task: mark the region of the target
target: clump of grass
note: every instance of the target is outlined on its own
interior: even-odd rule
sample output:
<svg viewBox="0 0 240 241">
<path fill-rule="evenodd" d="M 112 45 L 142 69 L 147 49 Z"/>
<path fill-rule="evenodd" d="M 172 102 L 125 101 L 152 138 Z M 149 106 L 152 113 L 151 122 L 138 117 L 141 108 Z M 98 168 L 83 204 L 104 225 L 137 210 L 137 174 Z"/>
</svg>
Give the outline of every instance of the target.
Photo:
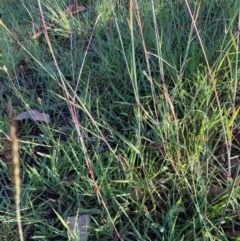
<svg viewBox="0 0 240 241">
<path fill-rule="evenodd" d="M 237 28 L 239 10 L 237 4 L 224 1 L 203 1 L 201 5 L 186 2 L 170 1 L 165 3 L 149 1 L 97 1 L 85 3 L 86 11 L 73 16 L 64 16 L 65 1 L 60 2 L 43 0 L 37 3 L 21 2 L 16 10 L 13 5 L 8 5 L 9 11 L 16 12 L 8 18 L 2 15 L 0 44 L 7 47 L 1 50 L 1 67 L 1 75 L 1 107 L 10 99 L 16 114 L 30 109 L 38 109 L 51 115 L 51 124 L 39 123 L 27 120 L 18 123 L 17 134 L 20 152 L 21 170 L 21 222 L 25 241 L 47 239 L 66 240 L 67 231 L 55 211 L 64 219 L 77 214 L 87 214 L 91 216 L 91 233 L 88 240 L 226 240 L 237 235 L 239 231 L 237 224 L 238 211 L 238 168 L 234 167 L 239 147 L 238 134 L 238 53 L 239 39 Z M 10 174 L 7 156 L 9 148 L 3 144 L 8 137 L 9 120 L 4 106 L 1 110 L 2 119 L 0 123 L 2 148 L 0 157 L 2 190 L 1 195 L 3 200 L 0 217 L 4 238 L 8 240 L 15 240 L 17 235 L 15 209 L 10 183 Z M 32 35 L 44 26 L 43 34 L 33 39 Z M 71 181 L 66 187 L 61 181 L 70 177 Z"/>
</svg>

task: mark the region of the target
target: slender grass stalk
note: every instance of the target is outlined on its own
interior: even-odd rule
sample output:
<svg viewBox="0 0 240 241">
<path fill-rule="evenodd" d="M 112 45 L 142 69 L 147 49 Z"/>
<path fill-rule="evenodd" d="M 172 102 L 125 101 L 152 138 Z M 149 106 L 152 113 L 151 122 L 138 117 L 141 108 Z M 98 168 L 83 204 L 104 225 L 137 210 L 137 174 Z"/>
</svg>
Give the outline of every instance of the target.
<svg viewBox="0 0 240 241">
<path fill-rule="evenodd" d="M 131 72 L 130 76 L 134 92 L 135 99 L 137 107 L 137 146 L 139 146 L 141 142 L 141 121 L 140 104 L 139 95 L 138 88 L 139 90 L 138 84 L 136 68 L 135 49 L 134 37 L 134 33 L 133 18 L 134 7 L 135 1 L 133 4 L 133 0 L 130 0 L 129 5 L 129 26 L 131 38 Z"/>
</svg>

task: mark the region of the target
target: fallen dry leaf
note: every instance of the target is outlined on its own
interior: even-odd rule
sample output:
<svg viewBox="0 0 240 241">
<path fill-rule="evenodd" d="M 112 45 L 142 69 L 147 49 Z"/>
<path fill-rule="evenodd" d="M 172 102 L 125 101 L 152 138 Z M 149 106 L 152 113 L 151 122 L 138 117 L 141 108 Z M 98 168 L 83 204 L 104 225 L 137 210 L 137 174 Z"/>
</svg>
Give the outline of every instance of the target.
<svg viewBox="0 0 240 241">
<path fill-rule="evenodd" d="M 144 194 L 144 193 L 141 188 L 142 187 L 137 186 L 136 188 L 135 186 L 133 190 L 130 194 L 131 199 L 133 199 L 135 201 L 139 201 L 143 198 Z"/>
<path fill-rule="evenodd" d="M 72 176 L 64 177 L 59 183 L 59 184 L 64 185 L 70 185 L 73 181 L 75 177 L 74 175 L 70 175 Z"/>
<path fill-rule="evenodd" d="M 228 189 L 217 186 L 211 186 L 209 189 L 209 194 L 213 196 L 214 197 L 221 196 L 219 195 L 226 194 L 228 191 Z"/>
<path fill-rule="evenodd" d="M 42 33 L 43 35 L 43 31 L 42 30 L 40 31 L 35 33 L 29 38 L 33 40 L 38 38 Z"/>
<path fill-rule="evenodd" d="M 64 11 L 66 14 L 66 15 L 71 14 L 73 15 L 86 10 L 87 9 L 83 6 L 79 6 L 78 7 L 77 2 L 78 1 L 74 0 L 73 1 L 69 3 L 66 7 Z"/>
<path fill-rule="evenodd" d="M 87 241 L 88 237 L 90 233 L 88 229 L 89 228 L 90 216 L 88 215 L 80 215 L 79 217 L 75 216 L 67 217 L 67 221 L 66 221 L 69 227 L 68 233 L 68 237 L 73 241 Z"/>
<path fill-rule="evenodd" d="M 16 120 L 23 120 L 29 118 L 36 121 L 42 121 L 48 123 L 50 123 L 50 116 L 47 114 L 38 112 L 37 110 L 30 110 L 25 112 L 24 112 L 18 115 L 13 119 Z"/>
</svg>

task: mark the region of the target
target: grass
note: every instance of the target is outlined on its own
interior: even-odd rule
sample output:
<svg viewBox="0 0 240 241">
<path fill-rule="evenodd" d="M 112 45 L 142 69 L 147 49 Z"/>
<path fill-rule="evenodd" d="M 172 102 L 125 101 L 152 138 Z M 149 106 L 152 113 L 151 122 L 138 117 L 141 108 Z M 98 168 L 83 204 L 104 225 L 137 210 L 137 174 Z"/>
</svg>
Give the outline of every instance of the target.
<svg viewBox="0 0 240 241">
<path fill-rule="evenodd" d="M 19 240 L 13 184 L 11 180 L 12 146 L 13 137 L 10 133 L 11 118 L 32 108 L 50 115 L 51 124 L 28 119 L 16 122 L 20 159 L 20 173 L 21 183 L 20 196 L 21 222 L 24 240 L 68 240 L 65 220 L 72 216 L 86 214 L 91 217 L 89 240 L 235 240 L 239 239 L 239 127 L 239 42 L 240 10 L 238 1 L 156 1 L 108 1 L 84 1 L 85 11 L 69 17 L 63 12 L 68 1 L 53 1 L 47 0 L 14 2 L 2 0 L 0 36 L 0 114 L 0 164 L 1 202 L 0 206 L 1 240 Z M 38 35 L 45 21 L 47 32 Z"/>
</svg>

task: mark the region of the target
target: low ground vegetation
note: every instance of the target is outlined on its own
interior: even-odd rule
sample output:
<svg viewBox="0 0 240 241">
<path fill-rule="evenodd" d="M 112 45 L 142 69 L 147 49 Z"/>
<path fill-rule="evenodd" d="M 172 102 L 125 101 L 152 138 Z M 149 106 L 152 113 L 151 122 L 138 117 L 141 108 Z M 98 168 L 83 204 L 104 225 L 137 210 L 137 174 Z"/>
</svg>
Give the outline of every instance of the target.
<svg viewBox="0 0 240 241">
<path fill-rule="evenodd" d="M 21 222 L 24 240 L 68 240 L 70 235 L 67 227 L 69 218 L 84 215 L 90 218 L 87 240 L 168 240 L 236 240 L 240 237 L 239 216 L 239 117 L 239 49 L 240 7 L 238 1 L 221 0 L 217 1 L 181 1 L 177 0 L 165 1 L 143 0 L 123 1 L 97 0 L 71 3 L 63 0 L 16 1 L 2 0 L 0 12 L 1 19 L 0 34 L 0 172 L 0 240 L 19 240 L 14 193 L 11 177 L 12 166 L 10 125 L 15 117 L 16 133 L 19 147 L 21 188 Z"/>
</svg>

